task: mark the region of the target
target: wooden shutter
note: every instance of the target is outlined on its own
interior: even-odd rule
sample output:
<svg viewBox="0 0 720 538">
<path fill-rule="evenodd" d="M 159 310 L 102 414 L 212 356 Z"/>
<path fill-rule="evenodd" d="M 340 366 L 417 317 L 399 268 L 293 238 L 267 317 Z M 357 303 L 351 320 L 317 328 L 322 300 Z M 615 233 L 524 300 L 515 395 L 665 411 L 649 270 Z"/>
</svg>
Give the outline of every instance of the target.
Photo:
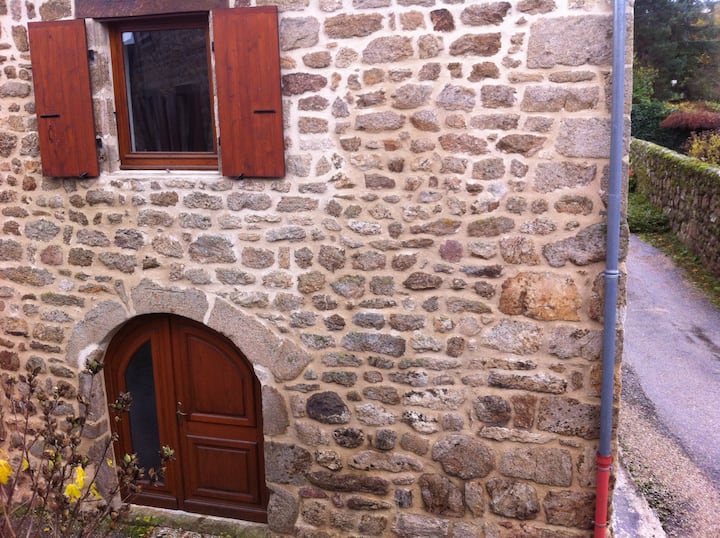
<svg viewBox="0 0 720 538">
<path fill-rule="evenodd" d="M 59 21 L 29 23 L 29 33 L 42 168 L 44 176 L 65 177 L 94 177 L 99 175 L 95 137 L 85 25 L 83 20 Z"/>
<path fill-rule="evenodd" d="M 216 75 L 216 88 L 218 100 L 218 120 L 220 131 L 220 153 L 222 173 L 226 176 L 269 177 L 283 177 L 285 173 L 278 27 L 276 6 L 213 10 L 213 23 Z"/>
</svg>

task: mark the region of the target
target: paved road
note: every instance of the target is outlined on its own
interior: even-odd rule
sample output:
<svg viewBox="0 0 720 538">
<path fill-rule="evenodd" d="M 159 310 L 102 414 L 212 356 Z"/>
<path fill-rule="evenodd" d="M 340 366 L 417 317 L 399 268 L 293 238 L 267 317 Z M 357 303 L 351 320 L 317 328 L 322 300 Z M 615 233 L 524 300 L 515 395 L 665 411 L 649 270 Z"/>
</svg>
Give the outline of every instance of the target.
<svg viewBox="0 0 720 538">
<path fill-rule="evenodd" d="M 658 251 L 633 236 L 630 242 L 630 254 L 628 258 L 628 305 L 625 340 L 625 360 L 635 372 L 642 389 L 654 406 L 659 420 L 676 438 L 694 463 L 720 488 L 720 312 L 705 297 L 684 281 L 679 271 Z"/>
</svg>

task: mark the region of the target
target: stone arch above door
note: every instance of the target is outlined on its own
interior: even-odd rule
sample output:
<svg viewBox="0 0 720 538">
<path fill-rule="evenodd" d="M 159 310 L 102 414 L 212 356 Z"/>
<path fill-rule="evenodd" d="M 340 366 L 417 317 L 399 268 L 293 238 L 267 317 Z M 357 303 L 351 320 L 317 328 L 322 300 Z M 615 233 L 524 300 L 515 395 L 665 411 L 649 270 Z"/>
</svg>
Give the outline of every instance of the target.
<svg viewBox="0 0 720 538">
<path fill-rule="evenodd" d="M 164 287 L 145 279 L 127 293 L 121 286 L 118 290 L 120 301 L 103 301 L 89 311 L 75 327 L 68 343 L 66 360 L 81 369 L 89 357 L 101 358 L 112 336 L 125 322 L 138 315 L 159 313 L 176 314 L 199 322 L 227 337 L 241 350 L 253 366 L 261 382 L 285 382 L 297 378 L 313 358 L 297 344 L 276 334 L 241 308 L 223 299 L 194 288 Z"/>
</svg>

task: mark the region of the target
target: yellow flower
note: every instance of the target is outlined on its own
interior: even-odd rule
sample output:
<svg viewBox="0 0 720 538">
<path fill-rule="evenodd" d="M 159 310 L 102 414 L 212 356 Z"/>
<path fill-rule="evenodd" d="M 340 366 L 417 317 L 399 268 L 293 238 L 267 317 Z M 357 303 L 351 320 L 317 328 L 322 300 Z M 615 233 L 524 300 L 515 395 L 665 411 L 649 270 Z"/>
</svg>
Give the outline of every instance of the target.
<svg viewBox="0 0 720 538">
<path fill-rule="evenodd" d="M 115 467 L 114 466 L 114 463 L 112 459 L 108 458 L 106 459 L 107 465 L 111 468 Z"/>
<path fill-rule="evenodd" d="M 71 503 L 77 502 L 81 496 L 81 492 L 77 485 L 73 483 L 67 485 L 64 491 L 64 495 L 68 498 Z"/>
<path fill-rule="evenodd" d="M 89 490 L 92 495 L 97 499 L 100 500 L 101 496 L 99 492 L 95 483 L 93 482 L 90 487 Z"/>
<path fill-rule="evenodd" d="M 75 485 L 80 489 L 84 488 L 85 476 L 85 470 L 80 466 L 79 466 L 75 468 Z"/>
<path fill-rule="evenodd" d="M 0 459 L 0 484 L 5 485 L 8 483 L 13 472 L 12 468 L 8 461 L 4 459 Z"/>
<path fill-rule="evenodd" d="M 69 499 L 71 503 L 76 502 L 81 496 L 85 481 L 85 471 L 80 465 L 75 468 L 75 478 L 74 482 L 67 485 L 64 491 L 64 495 Z"/>
<path fill-rule="evenodd" d="M 24 471 L 26 471 L 29 467 L 29 462 L 28 460 L 24 458 L 22 464 L 21 470 Z"/>
</svg>

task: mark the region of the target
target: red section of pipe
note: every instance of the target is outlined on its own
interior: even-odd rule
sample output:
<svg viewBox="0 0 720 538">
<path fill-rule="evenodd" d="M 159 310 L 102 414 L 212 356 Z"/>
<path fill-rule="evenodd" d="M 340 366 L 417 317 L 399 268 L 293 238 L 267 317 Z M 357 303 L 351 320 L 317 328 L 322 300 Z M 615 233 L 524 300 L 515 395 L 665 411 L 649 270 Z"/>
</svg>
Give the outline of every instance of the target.
<svg viewBox="0 0 720 538">
<path fill-rule="evenodd" d="M 613 459 L 612 456 L 603 456 L 598 453 L 596 458 L 597 466 L 596 494 L 595 527 L 594 538 L 606 538 L 606 531 L 608 526 L 609 482 Z"/>
</svg>

